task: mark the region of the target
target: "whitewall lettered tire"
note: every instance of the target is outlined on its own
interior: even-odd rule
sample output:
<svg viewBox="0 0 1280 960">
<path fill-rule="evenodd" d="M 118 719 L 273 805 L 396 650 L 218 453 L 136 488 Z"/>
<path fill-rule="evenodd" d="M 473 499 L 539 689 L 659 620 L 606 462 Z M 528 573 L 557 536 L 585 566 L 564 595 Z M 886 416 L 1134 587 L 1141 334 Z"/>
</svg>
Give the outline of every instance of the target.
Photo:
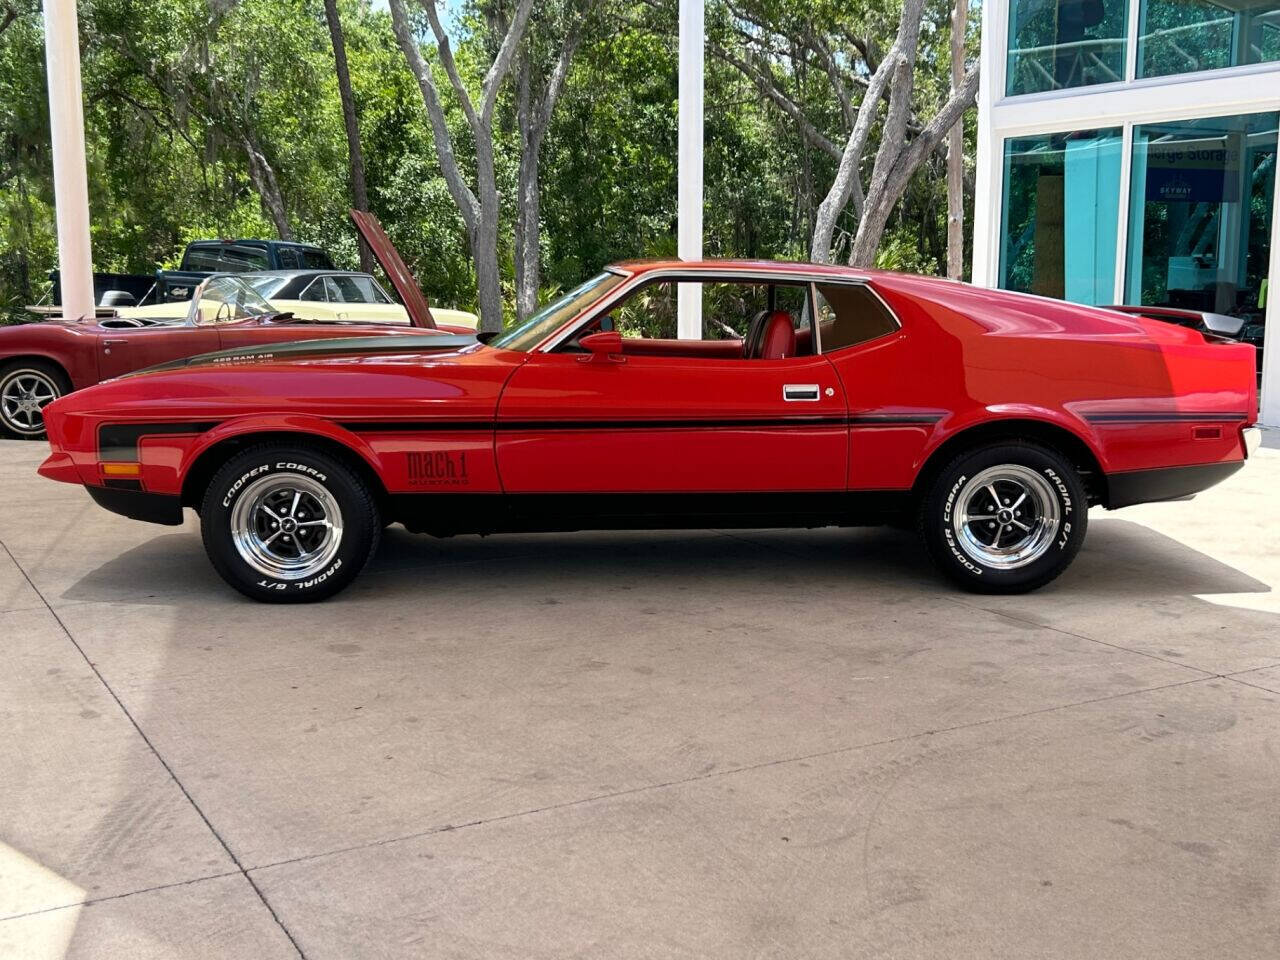
<svg viewBox="0 0 1280 960">
<path fill-rule="evenodd" d="M 968 590 L 985 593 L 1017 593 L 1037 589 L 1062 574 L 1080 549 L 1087 529 L 1087 495 L 1076 468 L 1064 457 L 1050 448 L 1026 442 L 1003 442 L 971 450 L 955 458 L 939 473 L 922 501 L 919 521 L 921 534 L 934 562 L 944 574 Z"/>
<path fill-rule="evenodd" d="M 376 551 L 382 526 L 375 498 L 362 478 L 346 464 L 320 450 L 296 443 L 263 443 L 239 452 L 215 474 L 205 493 L 200 512 L 204 545 L 215 570 L 233 587 L 255 600 L 284 603 L 322 600 L 337 593 L 357 577 Z"/>
</svg>

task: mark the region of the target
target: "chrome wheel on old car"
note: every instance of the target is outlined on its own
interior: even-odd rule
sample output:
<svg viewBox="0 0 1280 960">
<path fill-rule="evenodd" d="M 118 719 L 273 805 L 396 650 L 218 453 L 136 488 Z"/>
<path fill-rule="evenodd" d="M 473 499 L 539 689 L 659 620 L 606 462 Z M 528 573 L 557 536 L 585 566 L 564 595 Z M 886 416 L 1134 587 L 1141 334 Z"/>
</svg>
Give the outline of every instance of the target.
<svg viewBox="0 0 1280 960">
<path fill-rule="evenodd" d="M 42 437 L 45 431 L 43 408 L 65 393 L 66 389 L 59 375 L 42 365 L 22 365 L 8 367 L 0 377 L 0 423 L 9 434 L 26 439 L 36 439 Z"/>
<path fill-rule="evenodd" d="M 1012 593 L 1032 590 L 1054 579 L 1068 566 L 1081 546 L 1087 525 L 1088 496 L 1075 465 L 1055 449 L 1028 441 L 1003 441 L 961 453 L 938 472 L 920 503 L 919 528 L 935 564 L 948 576 L 971 591 L 991 593 Z"/>
<path fill-rule="evenodd" d="M 988 566 L 1007 570 L 1025 566 L 1042 557 L 1052 544 L 1059 524 L 1061 513 L 1055 492 L 1047 479 L 1029 468 L 1016 464 L 1001 464 L 982 471 L 973 477 L 962 487 L 953 508 L 952 521 L 955 534 L 969 554 Z"/>
<path fill-rule="evenodd" d="M 229 584 L 252 598 L 274 602 L 304 602 L 322 599 L 337 593 L 359 574 L 375 551 L 382 528 L 377 502 L 356 464 L 320 448 L 289 442 L 264 442 L 233 453 L 213 475 L 203 495 L 200 511 L 203 540 L 212 564 Z"/>
<path fill-rule="evenodd" d="M 231 516 L 232 536 L 237 550 L 246 563 L 261 573 L 282 580 L 298 580 L 317 575 L 324 570 L 337 554 L 343 535 L 342 513 L 334 497 L 320 484 L 308 477 L 266 476 L 254 482 L 239 495 Z"/>
</svg>

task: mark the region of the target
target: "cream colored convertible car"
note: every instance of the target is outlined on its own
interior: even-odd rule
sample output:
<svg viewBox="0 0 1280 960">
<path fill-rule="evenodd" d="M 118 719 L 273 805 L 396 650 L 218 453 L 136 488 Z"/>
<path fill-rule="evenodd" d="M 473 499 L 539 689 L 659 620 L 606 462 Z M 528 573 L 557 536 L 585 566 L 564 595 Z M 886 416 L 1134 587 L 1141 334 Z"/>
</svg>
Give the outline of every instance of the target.
<svg viewBox="0 0 1280 960">
<path fill-rule="evenodd" d="M 347 271 L 299 269 L 237 273 L 277 310 L 293 313 L 296 317 L 328 323 L 367 323 L 412 325 L 405 307 L 390 297 L 371 274 Z M 185 314 L 187 304 L 164 303 L 140 307 L 122 307 L 115 310 L 118 316 L 156 319 Z M 478 328 L 478 317 L 473 313 L 433 306 L 430 311 L 437 324 L 452 327 Z"/>
</svg>

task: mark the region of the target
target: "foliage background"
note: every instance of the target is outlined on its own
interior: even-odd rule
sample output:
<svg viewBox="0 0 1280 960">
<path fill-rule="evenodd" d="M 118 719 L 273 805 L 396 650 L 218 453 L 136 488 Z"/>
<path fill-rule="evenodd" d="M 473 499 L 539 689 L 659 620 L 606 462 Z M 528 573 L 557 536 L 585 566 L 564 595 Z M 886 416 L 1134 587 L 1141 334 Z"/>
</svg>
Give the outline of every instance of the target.
<svg viewBox="0 0 1280 960">
<path fill-rule="evenodd" d="M 79 5 L 94 264 L 96 270 L 146 273 L 176 263 L 187 240 L 213 236 L 274 236 L 250 177 L 242 139 L 251 136 L 274 168 L 296 237 L 325 246 L 344 266 L 359 263 L 355 235 L 349 222 L 346 144 L 322 0 L 83 0 Z M 611 2 L 606 1 L 575 59 L 543 149 L 542 192 L 543 293 L 566 289 L 612 260 L 675 254 L 677 71 L 675 2 Z M 359 117 L 372 206 L 434 303 L 474 309 L 475 287 L 463 226 L 439 172 L 422 102 L 392 33 L 389 15 L 363 0 L 339 0 Z M 738 71 L 709 54 L 706 60 L 705 232 L 707 256 L 805 259 L 815 212 L 834 175 L 834 161 L 805 142 L 793 125 Z M 0 18 L 9 21 L 0 36 L 0 317 L 12 321 L 46 293 L 56 250 L 41 14 L 34 0 L 0 2 Z M 919 169 L 885 233 L 878 262 L 890 268 L 937 274 L 945 265 L 946 207 L 943 151 Z M 946 99 L 949 6 L 930 0 L 923 28 L 916 86 L 925 113 Z M 892 5 L 852 0 L 834 13 L 818 4 L 775 0 L 778 19 L 817 16 L 891 33 L 897 12 Z M 482 5 L 453 5 L 451 31 L 464 73 L 480 74 L 491 43 Z M 514 203 L 517 137 L 510 89 L 504 89 L 499 122 L 499 176 L 505 205 Z M 787 78 L 810 117 L 831 119 L 831 135 L 842 141 L 830 87 L 823 76 Z M 505 297 L 511 312 L 511 217 L 508 209 L 502 237 Z M 465 165 L 469 131 L 453 100 L 449 122 Z M 706 9 L 709 34 L 729 14 L 713 0 Z M 972 156 L 974 114 L 969 112 L 965 155 Z"/>
</svg>

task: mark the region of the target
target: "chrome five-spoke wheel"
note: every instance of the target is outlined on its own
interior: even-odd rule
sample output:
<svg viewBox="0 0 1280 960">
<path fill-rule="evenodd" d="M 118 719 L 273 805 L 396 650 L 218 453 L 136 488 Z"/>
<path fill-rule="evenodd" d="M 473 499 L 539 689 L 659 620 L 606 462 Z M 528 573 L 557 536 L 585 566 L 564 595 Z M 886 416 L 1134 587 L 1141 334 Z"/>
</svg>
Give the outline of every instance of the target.
<svg viewBox="0 0 1280 960">
<path fill-rule="evenodd" d="M 971 478 L 960 490 L 952 515 L 954 533 L 966 552 L 980 563 L 996 569 L 1011 570 L 1031 564 L 1044 555 L 1054 542 L 1061 520 L 1060 502 L 1048 479 L 1032 469 L 1018 464 L 1001 464 L 982 470 Z"/>
<path fill-rule="evenodd" d="M 249 485 L 237 499 L 230 519 L 233 544 L 243 561 L 260 573 L 278 580 L 293 581 L 314 577 L 327 569 L 339 551 L 343 535 L 342 512 L 334 496 L 322 485 L 309 477 L 293 474 L 279 474 L 261 477 Z"/>
<path fill-rule="evenodd" d="M 10 431 L 24 437 L 37 437 L 44 432 L 43 408 L 61 395 L 62 391 L 60 387 L 49 374 L 42 370 L 31 368 L 19 368 L 9 372 L 0 384 L 0 418 Z"/>
</svg>

